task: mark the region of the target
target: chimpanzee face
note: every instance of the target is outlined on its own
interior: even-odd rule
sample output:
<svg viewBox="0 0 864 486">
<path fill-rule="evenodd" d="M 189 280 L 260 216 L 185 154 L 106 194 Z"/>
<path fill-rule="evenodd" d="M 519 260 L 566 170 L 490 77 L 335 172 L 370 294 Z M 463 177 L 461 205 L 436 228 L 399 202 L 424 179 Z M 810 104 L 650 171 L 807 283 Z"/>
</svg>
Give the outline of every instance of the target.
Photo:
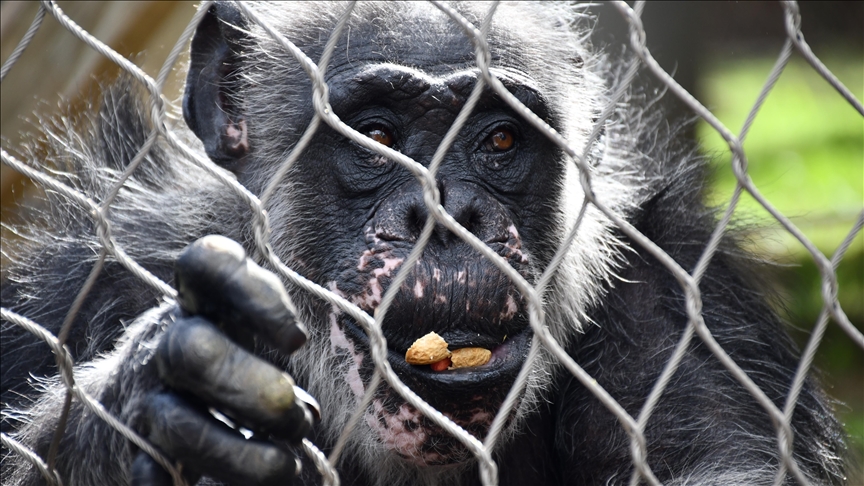
<svg viewBox="0 0 864 486">
<path fill-rule="evenodd" d="M 482 439 L 525 359 L 531 334 L 524 300 L 508 276 L 454 234 L 439 225 L 420 258 L 402 284 L 383 322 L 390 364 L 404 382 L 428 402 Z M 299 261 L 322 263 L 319 268 L 308 268 L 330 289 L 372 315 L 417 240 L 428 216 L 420 184 L 404 167 L 329 130 L 316 137 L 308 156 L 301 160 L 296 185 L 309 188 L 319 212 L 298 223 L 301 240 L 316 241 L 315 247 L 299 247 L 295 254 Z M 495 96 L 488 92 L 462 131 L 436 174 L 442 207 L 464 227 L 489 246 L 529 281 L 535 276 L 535 241 L 549 240 L 563 170 L 553 149 Z M 472 70 L 440 76 L 390 64 L 371 64 L 334 76 L 331 104 L 341 119 L 361 133 L 426 165 L 467 98 L 479 74 Z M 388 447 L 404 457 L 429 464 L 446 463 L 465 456 L 458 442 L 390 390 L 382 387 L 364 419 Z M 331 350 L 348 360 L 345 381 L 359 402 L 374 371 L 366 335 L 348 314 L 328 306 L 316 321 L 328 326 Z M 450 350 L 473 347 L 491 350 L 491 360 L 482 366 L 436 371 L 431 366 L 406 364 L 405 352 L 415 340 L 433 331 L 447 341 Z M 544 112 L 539 95 L 527 84 L 501 73 L 511 91 L 538 112 Z"/>
</svg>

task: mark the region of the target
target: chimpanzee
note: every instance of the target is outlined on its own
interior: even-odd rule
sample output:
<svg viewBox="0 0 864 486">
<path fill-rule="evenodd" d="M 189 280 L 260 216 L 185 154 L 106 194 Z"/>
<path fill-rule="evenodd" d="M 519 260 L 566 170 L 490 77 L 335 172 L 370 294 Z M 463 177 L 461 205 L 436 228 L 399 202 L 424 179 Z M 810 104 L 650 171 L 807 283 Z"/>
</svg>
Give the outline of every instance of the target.
<svg viewBox="0 0 864 486">
<path fill-rule="evenodd" d="M 192 484 L 280 484 L 321 481 L 310 462 L 299 469 L 297 442 L 306 435 L 325 452 L 330 451 L 370 385 L 374 371 L 367 334 L 344 310 L 278 278 L 255 248 L 251 212 L 243 199 L 161 138 L 111 205 L 112 236 L 135 261 L 179 290 L 177 300 L 166 299 L 111 257 L 85 300 L 67 341 L 76 361 L 76 383 L 177 463 Z M 583 12 L 567 2 L 500 4 L 489 29 L 491 73 L 523 104 L 580 149 L 586 145 L 594 195 L 689 270 L 695 266 L 716 223 L 716 213 L 703 203 L 705 164 L 674 122 L 666 122 L 647 81 L 630 88 L 595 140 L 588 136 L 618 86 L 622 64 L 592 49 Z M 501 269 L 440 223 L 382 321 L 390 365 L 400 379 L 435 408 L 482 441 L 526 358 L 532 338 L 526 299 Z M 266 203 L 274 251 L 292 270 L 373 314 L 430 217 L 419 181 L 403 166 L 322 125 Z M 481 76 L 472 40 L 439 7 L 424 3 L 361 2 L 354 7 L 326 69 L 330 110 L 359 133 L 426 166 Z M 589 203 L 572 244 L 543 296 L 546 326 L 567 351 L 630 415 L 637 416 L 687 324 L 683 291 L 668 269 Z M 575 161 L 487 86 L 435 175 L 441 207 L 529 282 L 536 283 L 579 216 L 584 196 Z M 183 109 L 189 141 L 254 194 L 261 194 L 314 117 L 312 82 L 299 63 L 238 5 L 220 2 L 212 5 L 193 38 Z M 768 414 L 697 337 L 655 407 L 646 429 L 647 463 L 663 485 L 771 484 L 780 465 L 776 431 Z M 543 350 L 494 453 L 501 485 L 627 485 L 633 470 L 629 436 L 608 407 Z M 478 464 L 466 447 L 385 384 L 377 388 L 338 463 L 342 485 L 478 485 Z M 799 359 L 766 294 L 755 262 L 732 237 L 726 235 L 700 283 L 704 320 L 718 342 L 781 409 Z M 8 256 L 15 263 L 3 269 L 2 306 L 57 331 L 99 254 L 96 226 L 83 211 L 59 194 L 47 192 L 48 203 Z M 146 107 L 129 80 L 107 89 L 95 114 L 45 125 L 44 142 L 19 155 L 33 164 L 49 161 L 58 179 L 100 199 L 117 179 L 151 131 Z M 66 393 L 45 343 L 10 322 L 2 323 L 4 430 L 46 458 Z M 74 400 L 55 463 L 66 485 L 167 484 L 167 475 L 155 461 Z M 815 484 L 844 484 L 844 438 L 827 399 L 814 380 L 807 381 L 792 418 L 796 463 Z M 291 2 L 250 7 L 316 62 L 346 5 Z M 413 342 L 433 331 L 453 350 L 473 348 L 489 360 L 457 369 L 408 364 L 404 356 Z M 3 484 L 38 484 L 42 478 L 17 454 L 7 453 L 3 460 Z M 489 6 L 465 2 L 452 7 L 479 26 Z M 292 378 L 320 402 L 320 422 L 314 424 L 315 401 L 294 389 Z"/>
</svg>

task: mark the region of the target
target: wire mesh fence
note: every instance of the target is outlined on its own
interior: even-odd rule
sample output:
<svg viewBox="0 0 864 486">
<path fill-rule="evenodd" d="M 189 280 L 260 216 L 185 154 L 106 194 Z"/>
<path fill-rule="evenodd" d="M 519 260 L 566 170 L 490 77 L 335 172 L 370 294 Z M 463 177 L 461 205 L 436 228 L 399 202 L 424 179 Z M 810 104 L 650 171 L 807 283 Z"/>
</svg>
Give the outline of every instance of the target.
<svg viewBox="0 0 864 486">
<path fill-rule="evenodd" d="M 492 3 L 483 25 L 474 25 L 446 3 L 431 2 L 458 26 L 475 47 L 476 65 L 483 77 L 427 167 L 401 153 L 377 143 L 343 123 L 329 108 L 327 84 L 324 77 L 329 59 L 355 4 L 348 3 L 318 62 L 311 59 L 243 2 L 238 2 L 239 9 L 297 61 L 312 82 L 315 119 L 261 195 L 252 194 L 233 177 L 181 140 L 166 121 L 167 106 L 163 93 L 166 81 L 212 2 L 203 2 L 168 56 L 155 79 L 76 24 L 54 2 L 44 1 L 26 34 L 2 66 L 0 80 L 6 78 L 48 16 L 127 73 L 148 91 L 152 129 L 138 153 L 134 156 L 114 187 L 100 201 L 15 158 L 3 148 L 2 162 L 46 188 L 67 196 L 93 219 L 101 246 L 98 260 L 65 317 L 63 326 L 56 337 L 34 320 L 4 308 L 2 318 L 34 334 L 51 346 L 66 391 L 65 410 L 76 399 L 169 470 L 177 485 L 185 481 L 173 463 L 76 384 L 71 352 L 64 346 L 76 316 L 109 256 L 166 297 L 174 299 L 177 291 L 137 263 L 112 236 L 111 207 L 118 193 L 158 140 L 166 142 L 242 198 L 251 210 L 257 251 L 287 281 L 333 305 L 356 320 L 368 334 L 372 358 L 377 371 L 343 436 L 328 458 L 306 439 L 302 445 L 328 485 L 340 483 L 335 465 L 346 438 L 372 400 L 374 392 L 382 380 L 430 420 L 455 437 L 478 459 L 483 484 L 498 484 L 497 466 L 491 453 L 528 380 L 528 372 L 543 347 L 614 415 L 630 436 L 634 471 L 630 483 L 660 484 L 649 466 L 645 431 L 655 407 L 692 342 L 701 341 L 766 411 L 777 432 L 778 484 L 789 474 L 800 484 L 810 484 L 792 454 L 791 417 L 829 321 L 840 327 L 854 343 L 864 349 L 864 335 L 849 321 L 838 300 L 837 265 L 864 223 L 864 210 L 832 256 L 826 256 L 783 214 L 768 201 L 751 181 L 742 142 L 794 51 L 799 54 L 863 117 L 863 105 L 812 52 L 803 35 L 797 3 L 782 2 L 787 37 L 774 66 L 741 131 L 737 135 L 662 69 L 646 46 L 646 34 L 639 16 L 644 4 L 613 3 L 630 28 L 630 47 L 640 61 L 631 64 L 584 147 L 574 145 L 522 104 L 491 72 L 486 34 L 497 6 Z M 631 415 L 569 355 L 544 324 L 543 291 L 561 263 L 561 250 L 533 285 L 440 206 L 435 173 L 473 108 L 484 85 L 490 88 L 516 112 L 570 156 L 582 174 L 590 174 L 585 155 L 639 70 L 646 69 L 724 138 L 732 154 L 732 169 L 739 182 L 697 265 L 689 272 L 604 202 L 602 195 L 595 195 L 588 177 L 581 178 L 586 204 L 602 212 L 624 234 L 659 260 L 679 283 L 685 298 L 689 323 L 638 415 Z M 387 345 L 380 326 L 398 290 L 426 246 L 436 224 L 446 227 L 494 264 L 513 281 L 527 303 L 534 337 L 528 357 L 485 438 L 479 439 L 430 406 L 400 380 L 387 361 Z M 350 301 L 309 280 L 285 264 L 271 247 L 268 216 L 264 209 L 280 181 L 299 157 L 322 122 L 348 139 L 403 166 L 420 182 L 429 216 L 417 243 L 397 274 L 373 317 Z M 743 193 L 748 193 L 808 250 L 821 275 L 823 306 L 782 407 L 777 406 L 720 345 L 705 324 L 701 311 L 700 283 Z M 2 434 L 3 446 L 31 462 L 49 484 L 64 484 L 52 463 L 65 423 L 61 421 L 48 457 L 42 457 L 12 437 Z M 571 230 L 563 248 L 571 244 L 581 220 Z"/>
</svg>

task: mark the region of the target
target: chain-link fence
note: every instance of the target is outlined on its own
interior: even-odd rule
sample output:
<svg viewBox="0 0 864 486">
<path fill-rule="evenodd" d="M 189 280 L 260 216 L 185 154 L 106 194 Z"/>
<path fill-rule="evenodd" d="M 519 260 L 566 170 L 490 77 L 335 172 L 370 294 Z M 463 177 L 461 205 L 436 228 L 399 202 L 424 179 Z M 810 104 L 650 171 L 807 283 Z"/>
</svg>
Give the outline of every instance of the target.
<svg viewBox="0 0 864 486">
<path fill-rule="evenodd" d="M 563 349 L 544 324 L 543 291 L 562 260 L 560 250 L 537 283 L 532 285 L 497 254 L 440 207 L 435 193 L 437 169 L 477 101 L 484 84 L 573 159 L 582 174 L 590 174 L 583 147 L 574 146 L 512 95 L 490 70 L 486 33 L 497 6 L 493 3 L 482 25 L 474 25 L 447 4 L 432 2 L 473 42 L 482 79 L 427 167 L 350 129 L 329 108 L 323 72 L 355 4 L 348 4 L 326 46 L 321 60 L 317 64 L 246 5 L 238 1 L 239 9 L 293 56 L 312 81 L 316 120 L 285 161 L 268 188 L 257 197 L 205 157 L 185 145 L 166 121 L 165 83 L 212 2 L 204 2 L 174 46 L 155 79 L 76 24 L 54 2 L 42 2 L 29 30 L 3 65 L 0 81 L 11 71 L 46 18 L 60 23 L 79 39 L 124 70 L 147 90 L 153 129 L 114 187 L 99 201 L 20 161 L 3 148 L 3 163 L 41 185 L 74 201 L 93 219 L 102 246 L 97 262 L 66 316 L 62 328 L 56 337 L 35 321 L 4 308 L 1 318 L 20 326 L 44 340 L 54 352 L 62 380 L 67 390 L 65 409 L 76 399 L 168 469 L 178 484 L 184 482 L 172 462 L 129 427 L 110 414 L 98 401 L 76 384 L 71 354 L 64 345 L 75 317 L 109 256 L 168 298 L 176 297 L 176 291 L 130 258 L 112 236 L 112 222 L 108 213 L 116 196 L 159 138 L 165 141 L 241 197 L 251 209 L 257 250 L 286 280 L 337 307 L 357 321 L 368 333 L 376 374 L 342 438 L 355 426 L 382 379 L 410 404 L 465 445 L 478 460 L 483 484 L 497 484 L 497 467 L 491 453 L 528 380 L 528 373 L 542 348 L 554 355 L 558 362 L 615 415 L 630 437 L 634 470 L 631 483 L 659 484 L 648 464 L 645 431 L 654 409 L 692 342 L 701 341 L 766 411 L 777 432 L 778 484 L 789 474 L 801 484 L 809 484 L 792 454 L 791 418 L 828 322 L 840 327 L 856 345 L 864 348 L 864 336 L 849 320 L 838 302 L 836 268 L 864 223 L 864 211 L 832 256 L 826 256 L 785 216 L 773 207 L 751 181 L 742 141 L 795 50 L 859 113 L 864 115 L 862 103 L 828 70 L 805 42 L 797 3 L 782 2 L 787 37 L 771 72 L 740 133 L 734 134 L 656 62 L 646 46 L 646 33 L 639 18 L 644 2 L 613 4 L 630 27 L 630 46 L 641 62 L 631 63 L 611 101 L 598 120 L 586 147 L 593 142 L 639 70 L 646 69 L 725 139 L 732 154 L 732 169 L 739 182 L 697 265 L 689 272 L 604 203 L 603 196 L 594 196 L 589 176 L 581 179 L 587 204 L 599 210 L 624 234 L 659 260 L 683 288 L 689 322 L 672 354 L 637 416 L 631 415 Z M 396 293 L 426 246 L 435 225 L 443 225 L 487 258 L 514 282 L 527 303 L 534 337 L 528 358 L 484 440 L 478 439 L 441 414 L 403 384 L 387 362 L 387 346 L 380 325 Z M 389 287 L 374 317 L 342 297 L 304 278 L 282 262 L 269 245 L 270 233 L 265 206 L 282 177 L 303 152 L 320 121 L 360 145 L 404 166 L 421 184 L 430 216 L 415 246 Z M 778 407 L 722 348 L 705 325 L 701 311 L 700 282 L 725 232 L 743 191 L 751 194 L 810 254 L 821 274 L 823 306 L 782 407 Z M 63 484 L 49 457 L 42 457 L 4 433 L 2 444 L 35 465 L 49 484 Z M 328 459 L 307 439 L 302 446 L 329 485 L 340 482 L 334 466 L 340 450 L 339 444 Z M 569 246 L 578 228 L 578 220 L 564 244 Z M 65 423 L 61 421 L 55 437 L 61 437 Z"/>
</svg>

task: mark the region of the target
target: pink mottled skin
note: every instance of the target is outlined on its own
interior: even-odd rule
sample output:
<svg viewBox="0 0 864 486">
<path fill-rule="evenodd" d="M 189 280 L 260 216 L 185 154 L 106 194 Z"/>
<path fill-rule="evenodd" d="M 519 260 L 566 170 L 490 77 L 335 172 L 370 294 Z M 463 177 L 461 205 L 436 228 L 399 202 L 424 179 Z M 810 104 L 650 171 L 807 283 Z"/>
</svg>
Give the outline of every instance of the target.
<svg viewBox="0 0 864 486">
<path fill-rule="evenodd" d="M 379 390 L 364 416 L 365 422 L 377 435 L 382 445 L 407 461 L 419 465 L 442 464 L 458 459 L 464 451 L 452 449 L 450 436 L 391 390 L 385 388 Z M 387 286 L 404 262 L 404 258 L 396 256 L 388 241 L 382 240 L 371 225 L 365 232 L 367 246 L 359 255 L 355 266 L 359 287 L 353 287 L 349 293 L 339 289 L 336 280 L 328 283 L 330 290 L 348 300 L 370 314 L 380 305 Z M 329 315 L 330 329 L 330 347 L 333 353 L 349 357 L 345 379 L 359 405 L 367 389 L 361 374 L 365 355 L 343 331 L 345 315 L 335 306 Z M 417 279 L 407 291 L 410 299 L 429 299 L 437 305 L 446 305 L 450 299 L 441 289 L 451 285 L 473 288 L 477 285 L 476 275 L 470 275 L 470 267 L 460 270 L 451 275 L 453 283 L 443 282 L 446 273 L 433 262 L 428 268 L 425 279 Z M 460 411 L 445 414 L 471 433 L 482 434 L 491 424 L 495 413 L 485 408 L 462 407 Z M 499 250 L 505 258 L 515 262 L 525 263 L 528 259 L 521 249 L 521 239 L 514 225 L 508 228 L 509 238 Z M 519 313 L 520 304 L 513 294 L 508 293 L 505 301 L 499 304 L 498 320 L 502 322 L 511 320 Z M 464 303 L 466 312 L 476 306 L 469 300 Z M 492 353 L 504 353 L 503 347 L 499 346 Z M 482 403 L 486 398 L 478 396 L 473 399 Z"/>
<path fill-rule="evenodd" d="M 226 134 L 227 138 L 230 142 L 228 149 L 234 153 L 243 154 L 247 153 L 249 150 L 249 146 L 247 125 L 245 120 L 240 120 L 237 124 L 229 123 L 226 128 Z"/>
<path fill-rule="evenodd" d="M 510 234 L 510 238 L 504 246 L 509 250 L 510 254 L 518 257 L 521 263 L 525 263 L 528 261 L 528 257 L 522 252 L 521 247 L 522 247 L 521 238 L 515 226 L 511 224 L 508 228 L 508 233 Z"/>
<path fill-rule="evenodd" d="M 472 415 L 470 419 L 470 423 L 481 423 L 486 422 L 491 423 L 492 419 L 494 418 L 492 414 L 486 411 L 478 410 Z"/>
<path fill-rule="evenodd" d="M 351 297 L 351 302 L 368 311 L 373 311 L 382 301 L 384 290 L 380 280 L 382 277 L 391 278 L 394 271 L 403 263 L 404 259 L 390 256 L 385 253 L 380 253 L 367 255 L 368 250 L 361 255 L 358 267 L 359 271 L 365 269 L 370 259 L 375 258 L 380 260 L 385 264 L 380 268 L 376 268 L 371 271 L 372 276 L 367 283 L 367 291 L 360 295 L 355 295 Z"/>
<path fill-rule="evenodd" d="M 518 306 L 513 296 L 508 294 L 507 299 L 506 308 L 501 312 L 500 317 L 502 321 L 511 319 L 514 315 L 515 316 L 518 310 Z"/>
<path fill-rule="evenodd" d="M 388 414 L 381 399 L 375 399 L 372 404 L 372 409 L 368 410 L 364 418 L 366 422 L 380 437 L 385 447 L 418 464 L 425 464 L 439 459 L 436 453 L 424 453 L 422 448 L 429 436 L 420 425 L 422 415 L 409 404 L 403 403 L 395 414 Z M 407 423 L 414 423 L 415 427 L 409 427 Z"/>
<path fill-rule="evenodd" d="M 330 312 L 330 343 L 331 349 L 336 355 L 339 349 L 345 350 L 354 360 L 349 365 L 345 378 L 346 382 L 359 402 L 365 394 L 365 387 L 360 375 L 359 370 L 364 358 L 363 354 L 356 351 L 354 345 L 346 336 L 338 324 L 338 314 L 335 312 Z"/>
</svg>

